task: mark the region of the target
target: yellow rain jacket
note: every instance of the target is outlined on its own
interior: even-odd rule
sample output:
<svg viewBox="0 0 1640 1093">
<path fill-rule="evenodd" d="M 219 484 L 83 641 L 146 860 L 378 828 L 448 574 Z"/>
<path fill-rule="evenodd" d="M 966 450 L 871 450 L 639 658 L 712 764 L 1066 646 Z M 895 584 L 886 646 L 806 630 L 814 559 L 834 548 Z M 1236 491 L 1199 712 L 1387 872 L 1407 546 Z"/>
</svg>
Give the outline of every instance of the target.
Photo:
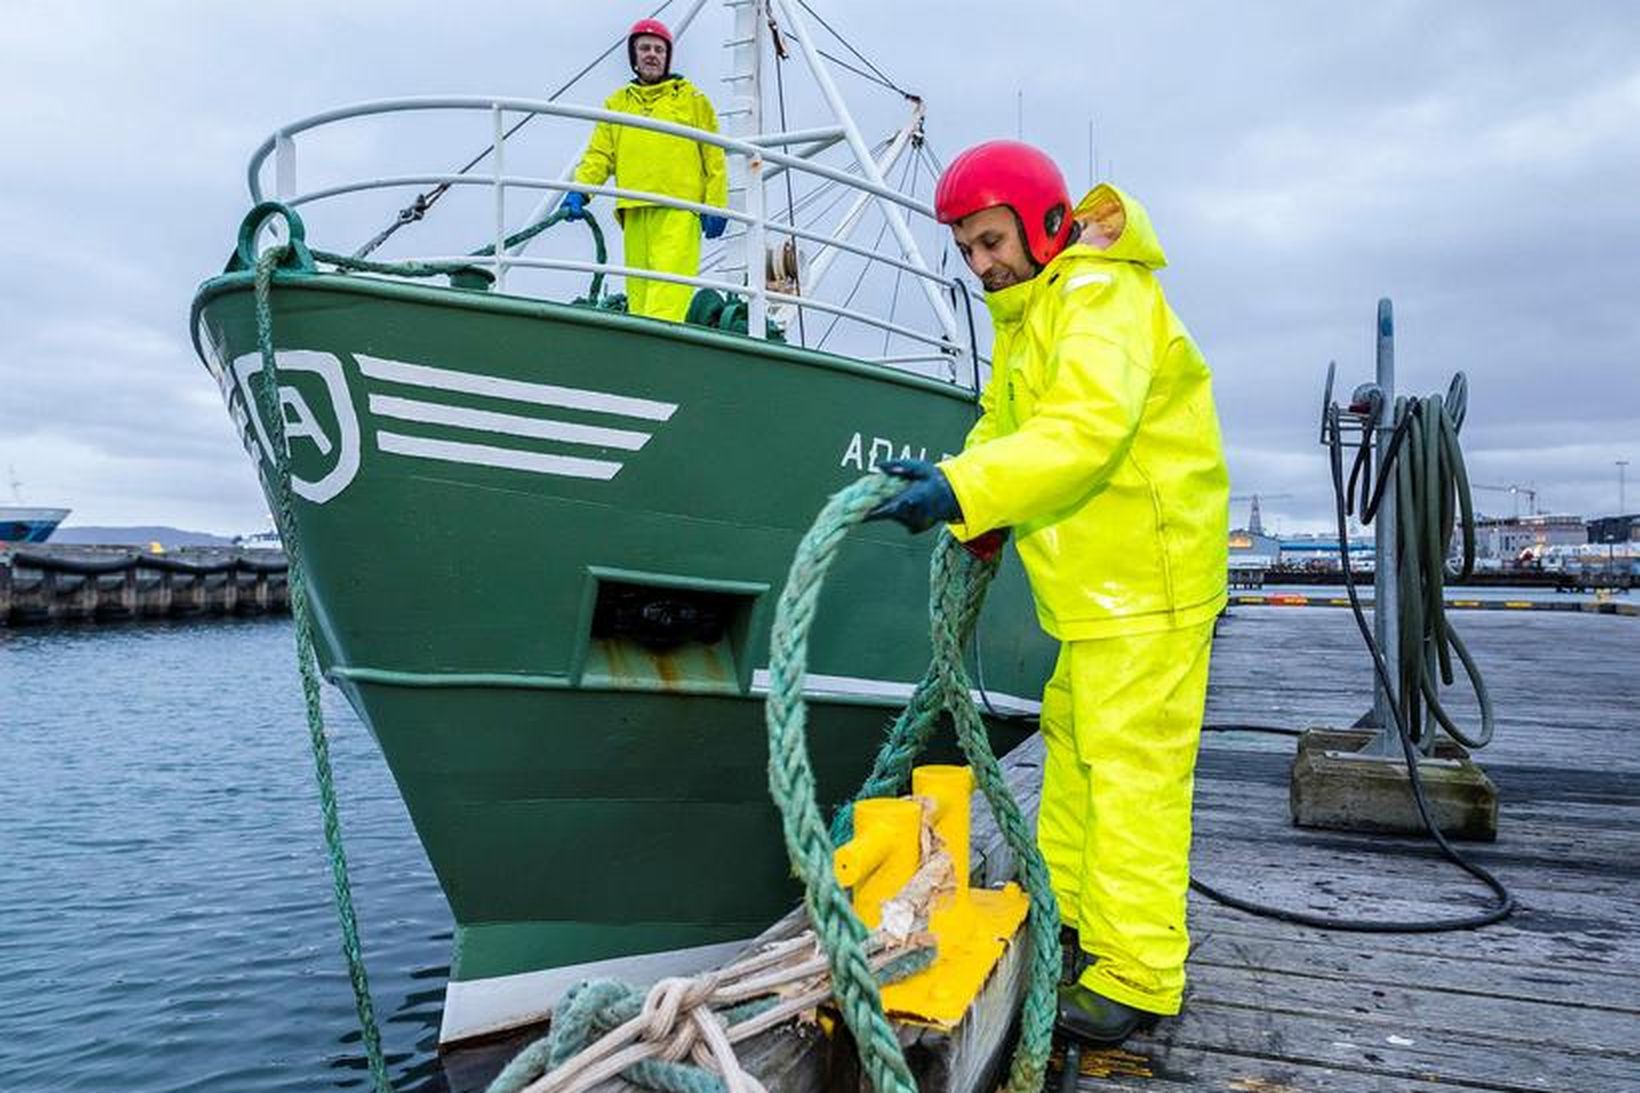
<svg viewBox="0 0 1640 1093">
<path fill-rule="evenodd" d="M 1082 238 L 1053 259 L 1034 279 L 987 296 L 995 327 L 992 375 L 982 398 L 983 414 L 970 433 L 962 453 L 941 463 L 965 516 L 951 531 L 965 540 L 997 527 L 1013 527 L 1044 630 L 1061 641 L 1079 641 L 1189 627 L 1212 619 L 1226 603 L 1228 480 L 1207 365 L 1167 301 L 1153 273 L 1166 261 L 1143 206 L 1113 187 L 1100 186 L 1084 198 L 1074 214 L 1084 227 Z"/>
<path fill-rule="evenodd" d="M 646 129 L 601 122 L 596 125 L 574 177 L 579 184 L 602 185 L 613 173 L 622 188 L 646 191 L 723 208 L 727 205 L 727 175 L 725 155 L 720 147 Z M 707 96 L 682 76 L 671 76 L 655 84 L 627 83 L 605 100 L 604 108 L 717 133 L 717 115 Z M 624 209 L 655 203 L 621 197 L 616 201 L 617 217 L 622 219 Z"/>
</svg>

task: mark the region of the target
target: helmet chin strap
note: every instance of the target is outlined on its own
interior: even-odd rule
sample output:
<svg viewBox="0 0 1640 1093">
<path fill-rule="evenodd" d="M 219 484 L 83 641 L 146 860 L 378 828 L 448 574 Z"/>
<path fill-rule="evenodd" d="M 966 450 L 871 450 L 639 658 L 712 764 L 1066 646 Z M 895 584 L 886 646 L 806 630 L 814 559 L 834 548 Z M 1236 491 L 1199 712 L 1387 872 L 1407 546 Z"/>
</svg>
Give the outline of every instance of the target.
<svg viewBox="0 0 1640 1093">
<path fill-rule="evenodd" d="M 1013 217 L 1023 251 L 1033 270 L 1033 277 L 1042 272 L 1046 264 L 1039 261 L 1029 244 L 1029 237 L 1026 232 L 1023 221 L 1017 210 L 1010 204 L 1007 208 Z M 1066 217 L 1071 215 L 1064 205 L 1056 205 L 1044 217 L 1044 227 L 1049 238 L 1056 236 Z M 1081 233 L 1081 224 L 1073 220 L 1065 246 L 1069 246 L 1077 241 Z"/>
</svg>

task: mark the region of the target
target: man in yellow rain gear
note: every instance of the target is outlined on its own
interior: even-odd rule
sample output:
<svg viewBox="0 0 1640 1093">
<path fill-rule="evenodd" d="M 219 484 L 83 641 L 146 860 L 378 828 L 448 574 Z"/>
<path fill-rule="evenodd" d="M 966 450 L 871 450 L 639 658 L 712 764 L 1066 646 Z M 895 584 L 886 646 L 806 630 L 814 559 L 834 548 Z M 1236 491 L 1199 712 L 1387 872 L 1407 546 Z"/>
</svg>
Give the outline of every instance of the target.
<svg viewBox="0 0 1640 1093">
<path fill-rule="evenodd" d="M 1213 621 L 1226 602 L 1228 483 L 1208 367 L 1153 276 L 1166 262 L 1143 207 L 1114 187 L 1099 185 L 1073 211 L 1061 173 L 1045 155 L 1026 145 L 998 140 L 971 149 L 953 161 L 936 190 L 936 211 L 985 289 L 995 328 L 993 371 L 963 452 L 939 464 L 905 460 L 880 468 L 909 482 L 906 489 L 873 512 L 920 532 L 942 521 L 973 550 L 997 550 L 1010 528 L 1028 574 L 1042 627 L 1063 645 L 1040 712 L 1046 755 L 1038 834 L 1065 923 L 1074 930 L 1080 954 L 1077 978 L 1060 989 L 1060 1026 L 1092 1043 L 1113 1044 L 1181 1007 L 1187 949 L 1186 913 L 1193 776 L 1205 699 Z"/>
<path fill-rule="evenodd" d="M 721 147 L 651 130 L 599 121 L 573 177 L 583 185 L 602 185 L 613 173 L 618 186 L 721 208 L 727 204 L 727 176 L 724 152 Z M 628 35 L 628 56 L 636 78 L 607 98 L 603 108 L 716 133 L 716 112 L 705 94 L 682 76 L 671 72 L 672 35 L 660 21 L 645 18 L 634 25 Z M 698 274 L 701 235 L 716 239 L 726 229 L 726 217 L 662 206 L 640 198 L 617 198 L 616 215 L 623 228 L 625 266 L 690 276 Z M 682 322 L 694 293 L 693 287 L 682 283 L 627 277 L 629 313 Z M 578 216 L 589 202 L 586 194 L 569 192 L 563 205 Z"/>
</svg>

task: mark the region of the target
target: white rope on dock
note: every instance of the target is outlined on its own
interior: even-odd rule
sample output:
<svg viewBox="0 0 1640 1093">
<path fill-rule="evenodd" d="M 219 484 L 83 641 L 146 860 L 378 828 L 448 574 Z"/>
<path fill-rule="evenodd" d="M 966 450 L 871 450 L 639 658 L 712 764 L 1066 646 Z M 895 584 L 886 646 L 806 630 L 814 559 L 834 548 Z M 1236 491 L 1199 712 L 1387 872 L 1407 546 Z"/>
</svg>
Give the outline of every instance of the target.
<svg viewBox="0 0 1640 1093">
<path fill-rule="evenodd" d="M 767 1093 L 761 1081 L 742 1066 L 734 1046 L 814 1010 L 834 998 L 829 961 L 812 929 L 790 938 L 765 945 L 726 966 L 692 976 L 663 978 L 650 987 L 637 1014 L 592 1042 L 552 1070 L 519 1089 L 517 1093 L 584 1093 L 644 1062 L 690 1063 L 721 1079 L 726 1093 Z M 922 830 L 922 862 L 911 878 L 883 907 L 883 926 L 868 936 L 865 947 L 869 969 L 880 978 L 896 961 L 933 952 L 935 940 L 928 930 L 928 916 L 936 896 L 949 889 L 955 879 L 950 857 L 932 830 L 930 817 L 925 814 Z M 728 1025 L 722 1010 L 764 998 L 779 999 L 763 1011 Z"/>
<path fill-rule="evenodd" d="M 688 977 L 669 977 L 656 982 L 648 991 L 639 1014 L 604 1035 L 552 1071 L 525 1087 L 522 1093 L 583 1093 L 644 1061 L 691 1062 L 722 1078 L 727 1093 L 767 1093 L 761 1082 L 742 1067 L 733 1046 L 825 1004 L 832 996 L 827 960 L 811 930 L 792 938 L 771 944 L 723 968 Z M 897 939 L 880 932 L 872 937 L 871 969 L 878 972 L 900 958 L 931 948 L 932 937 L 921 932 Z M 784 995 L 783 999 L 763 1012 L 729 1026 L 716 1010 L 768 995 Z"/>
</svg>

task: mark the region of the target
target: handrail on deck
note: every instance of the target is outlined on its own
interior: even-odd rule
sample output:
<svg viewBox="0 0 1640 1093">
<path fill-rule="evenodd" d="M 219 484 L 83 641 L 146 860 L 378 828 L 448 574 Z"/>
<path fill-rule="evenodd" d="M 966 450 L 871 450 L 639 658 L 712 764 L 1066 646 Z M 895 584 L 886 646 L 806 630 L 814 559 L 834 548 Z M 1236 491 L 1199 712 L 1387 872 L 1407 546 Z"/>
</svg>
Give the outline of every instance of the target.
<svg viewBox="0 0 1640 1093">
<path fill-rule="evenodd" d="M 629 268 L 618 264 L 527 258 L 504 248 L 503 197 L 506 190 L 569 191 L 643 201 L 702 214 L 718 215 L 746 226 L 748 241 L 767 232 L 818 243 L 909 274 L 946 293 L 954 283 L 904 255 L 882 253 L 842 238 L 771 220 L 761 211 L 737 210 L 619 186 L 578 184 L 571 179 L 505 174 L 503 115 L 512 112 L 639 128 L 715 146 L 746 159 L 754 179 L 766 163 L 838 184 L 932 220 L 932 207 L 882 184 L 775 147 L 836 139 L 834 127 L 769 134 L 740 139 L 661 120 L 575 104 L 528 99 L 479 96 L 424 96 L 367 101 L 326 111 L 281 126 L 255 150 L 247 166 L 246 179 L 253 200 L 264 200 L 262 177 L 269 158 L 273 157 L 277 197 L 295 207 L 351 193 L 412 186 L 484 186 L 496 189 L 495 247 L 490 255 L 462 257 L 465 261 L 494 267 L 500 285 L 511 267 L 594 271 L 708 287 L 750 299 L 754 314 L 761 314 L 770 302 L 835 315 L 938 348 L 948 363 L 948 380 L 958 382 L 958 363 L 972 356 L 966 335 L 951 326 L 931 335 L 856 308 L 772 290 L 762 275 L 763 255 L 748 253 L 746 284 Z M 493 170 L 484 174 L 428 173 L 363 179 L 298 193 L 295 176 L 295 136 L 341 121 L 412 111 L 487 111 L 494 117 Z M 927 354 L 879 357 L 885 363 L 923 361 Z M 763 337 L 765 332 L 752 323 L 751 337 Z M 948 326 L 935 308 L 940 327 Z"/>
</svg>

